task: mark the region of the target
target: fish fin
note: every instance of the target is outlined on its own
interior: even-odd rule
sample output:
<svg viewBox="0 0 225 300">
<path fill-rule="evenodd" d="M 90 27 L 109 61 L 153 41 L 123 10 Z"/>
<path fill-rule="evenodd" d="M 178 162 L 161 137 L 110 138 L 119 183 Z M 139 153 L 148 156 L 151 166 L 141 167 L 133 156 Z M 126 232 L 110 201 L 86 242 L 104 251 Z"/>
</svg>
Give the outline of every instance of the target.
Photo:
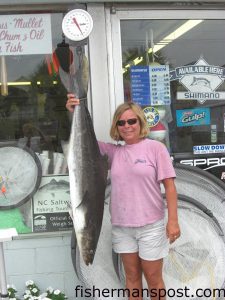
<svg viewBox="0 0 225 300">
<path fill-rule="evenodd" d="M 84 108 L 86 113 L 85 112 L 85 116 L 86 120 L 85 121 L 86 123 L 91 136 L 92 136 L 95 141 L 96 139 L 96 145 L 97 143 L 96 135 L 95 133 L 93 125 L 92 118 L 88 109 L 86 105 L 85 106 Z"/>
<path fill-rule="evenodd" d="M 85 204 L 89 205 L 87 204 L 90 203 L 90 199 L 89 192 L 86 190 L 83 195 L 81 202 L 77 205 L 76 209 L 77 209 L 83 205 L 85 206 Z"/>
<path fill-rule="evenodd" d="M 68 208 L 68 212 L 70 217 L 71 217 L 72 221 L 74 220 L 72 208 L 71 203 L 69 203 L 67 204 Z"/>
<path fill-rule="evenodd" d="M 77 243 L 77 240 L 74 228 L 72 231 L 71 240 L 71 256 L 74 269 L 77 276 L 79 279 L 79 274 L 78 270 L 79 266 L 76 264 L 78 264 L 77 259 L 77 251 L 79 251 Z"/>
<path fill-rule="evenodd" d="M 67 159 L 68 156 L 69 142 L 63 141 L 62 139 L 61 144 L 61 145 L 63 152 L 64 155 Z"/>
</svg>

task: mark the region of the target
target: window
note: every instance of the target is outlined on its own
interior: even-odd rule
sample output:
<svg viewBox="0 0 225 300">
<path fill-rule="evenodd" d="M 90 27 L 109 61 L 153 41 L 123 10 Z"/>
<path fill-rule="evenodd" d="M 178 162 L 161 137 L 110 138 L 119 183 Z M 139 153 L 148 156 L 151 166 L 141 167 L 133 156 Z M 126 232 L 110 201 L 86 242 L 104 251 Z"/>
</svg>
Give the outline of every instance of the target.
<svg viewBox="0 0 225 300">
<path fill-rule="evenodd" d="M 170 105 L 165 105 L 161 104 L 156 106 L 151 102 L 154 97 L 153 84 L 159 85 L 159 81 L 154 83 L 154 77 L 151 78 L 151 99 L 147 105 L 145 104 L 141 107 L 152 106 L 156 108 L 161 116 L 161 122 L 166 133 L 163 140 L 172 153 L 192 152 L 195 145 L 204 145 L 225 144 L 224 126 L 225 100 L 224 92 L 225 88 L 224 77 L 225 54 L 223 50 L 225 46 L 225 33 L 223 29 L 225 25 L 225 20 L 204 20 L 200 19 L 192 20 L 188 19 L 176 20 L 161 20 L 153 19 L 123 20 L 120 21 L 121 29 L 122 59 L 124 94 L 124 100 L 127 101 L 133 100 L 131 76 L 131 70 L 133 66 L 148 66 L 165 65 L 169 66 L 170 82 L 170 97 L 171 101 Z M 179 123 L 179 116 L 189 115 L 189 122 L 187 117 L 185 123 Z M 185 72 L 176 77 L 172 76 L 176 69 Z M 154 127 L 151 128 L 153 138 L 160 138 L 160 127 L 157 134 L 153 135 Z M 196 67 L 196 65 L 203 66 L 204 70 Z M 201 116 L 208 119 L 201 122 Z"/>
<path fill-rule="evenodd" d="M 66 90 L 60 79 L 57 63 L 54 52 L 57 46 L 63 43 L 61 25 L 62 13 L 51 13 L 52 47 L 54 55 L 50 54 L 36 54 L 19 55 L 19 54 L 0 57 L 5 60 L 5 71 L 2 67 L 2 72 L 6 73 L 8 88 L 8 92 L 5 93 L 3 84 L 1 85 L 0 108 L 0 141 L 2 146 L 5 143 L 25 145 L 44 158 L 46 154 L 50 160 L 47 170 L 43 170 L 45 174 L 54 174 L 54 164 L 53 153 L 62 153 L 61 141 L 68 139 L 70 128 L 70 124 L 65 106 L 66 98 Z M 6 32 L 3 36 L 3 29 L 2 32 L 2 43 L 5 43 L 7 39 Z M 31 14 L 29 20 L 35 16 Z M 66 173 L 65 169 L 62 173 Z M 14 41 L 11 41 L 12 46 Z M 15 45 L 19 43 L 14 42 Z"/>
<path fill-rule="evenodd" d="M 21 148 L 28 148 L 32 154 L 36 153 L 42 166 L 42 177 L 39 188 L 25 204 L 19 203 L 17 208 L 1 211 L 1 217 L 0 228 L 15 227 L 19 233 L 58 231 L 70 229 L 73 225 L 68 212 L 68 202 L 70 201 L 67 162 L 63 150 L 64 143 L 68 141 L 70 133 L 70 117 L 65 106 L 68 83 L 70 79 L 69 75 L 72 64 L 77 66 L 77 71 L 82 64 L 79 59 L 84 51 L 84 46 L 76 47 L 70 47 L 62 34 L 61 26 L 64 13 L 38 14 L 30 14 L 22 14 L 2 16 L 0 24 L 0 47 L 2 55 L 0 56 L 1 68 L 0 123 L 0 147 L 11 146 L 17 146 Z M 3 207 L 6 199 L 6 194 L 9 190 L 10 180 L 16 184 L 14 178 L 6 179 L 11 170 L 3 170 L 3 164 L 0 164 L 0 200 Z M 26 45 L 27 33 L 30 40 Z M 38 45 L 34 47 L 34 39 Z M 13 30 L 10 23 L 14 23 Z M 9 202 L 8 204 L 7 208 L 11 208 Z M 48 20 L 50 25 L 48 29 Z M 23 44 L 21 39 L 25 40 Z"/>
</svg>

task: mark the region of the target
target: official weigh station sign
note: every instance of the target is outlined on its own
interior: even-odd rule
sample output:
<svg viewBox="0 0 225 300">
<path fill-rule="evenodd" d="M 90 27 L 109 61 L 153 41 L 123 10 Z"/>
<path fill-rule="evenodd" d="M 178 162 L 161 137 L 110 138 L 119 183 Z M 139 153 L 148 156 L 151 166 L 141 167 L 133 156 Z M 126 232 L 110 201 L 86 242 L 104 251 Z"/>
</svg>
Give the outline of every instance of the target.
<svg viewBox="0 0 225 300">
<path fill-rule="evenodd" d="M 170 81 L 178 80 L 187 90 L 186 92 L 178 91 L 177 94 L 177 100 L 197 100 L 201 105 L 207 100 L 225 100 L 225 92 L 221 91 L 216 91 L 220 85 L 224 82 L 225 78 L 225 68 L 218 66 L 210 65 L 201 57 L 194 65 L 190 65 L 178 67 L 174 70 L 170 71 Z"/>
<path fill-rule="evenodd" d="M 49 176 L 43 177 L 39 188 L 33 198 L 33 232 L 59 231 L 71 229 L 73 227 L 73 223 L 68 212 L 70 204 L 70 197 L 69 180 L 68 176 L 62 175 L 56 176 Z"/>
<path fill-rule="evenodd" d="M 0 15 L 0 55 L 16 55 L 39 54 L 45 54 L 52 53 L 52 44 L 51 21 L 50 14 L 20 14 L 16 15 Z"/>
</svg>

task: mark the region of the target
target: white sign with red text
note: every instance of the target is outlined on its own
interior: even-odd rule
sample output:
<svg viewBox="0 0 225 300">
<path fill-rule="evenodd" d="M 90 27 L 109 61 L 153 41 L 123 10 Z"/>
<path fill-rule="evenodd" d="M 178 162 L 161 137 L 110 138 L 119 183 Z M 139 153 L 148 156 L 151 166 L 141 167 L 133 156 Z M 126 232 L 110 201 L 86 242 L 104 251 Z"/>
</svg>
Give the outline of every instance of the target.
<svg viewBox="0 0 225 300">
<path fill-rule="evenodd" d="M 51 21 L 50 14 L 20 14 L 16 15 L 0 15 L 0 55 L 16 55 L 39 54 L 43 54 L 52 53 L 52 44 Z"/>
</svg>

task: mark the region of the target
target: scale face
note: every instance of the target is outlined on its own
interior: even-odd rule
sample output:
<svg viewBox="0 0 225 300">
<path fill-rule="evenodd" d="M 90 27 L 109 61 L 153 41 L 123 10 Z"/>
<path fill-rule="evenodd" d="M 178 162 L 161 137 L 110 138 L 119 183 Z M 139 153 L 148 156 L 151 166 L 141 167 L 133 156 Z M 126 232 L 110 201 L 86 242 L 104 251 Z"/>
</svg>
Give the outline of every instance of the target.
<svg viewBox="0 0 225 300">
<path fill-rule="evenodd" d="M 0 158 L 1 156 L 0 165 L 0 209 L 8 209 L 17 207 L 21 205 L 30 199 L 36 191 L 39 186 L 41 179 L 41 165 L 39 160 L 35 154 L 27 148 L 22 148 L 11 146 L 0 147 Z"/>
<path fill-rule="evenodd" d="M 86 10 L 80 9 L 76 9 L 69 11 L 64 17 L 62 23 L 62 28 L 63 32 L 67 38 L 73 41 L 80 41 L 86 39 L 90 34 L 92 30 L 93 26 L 93 21 L 91 16 Z"/>
</svg>

